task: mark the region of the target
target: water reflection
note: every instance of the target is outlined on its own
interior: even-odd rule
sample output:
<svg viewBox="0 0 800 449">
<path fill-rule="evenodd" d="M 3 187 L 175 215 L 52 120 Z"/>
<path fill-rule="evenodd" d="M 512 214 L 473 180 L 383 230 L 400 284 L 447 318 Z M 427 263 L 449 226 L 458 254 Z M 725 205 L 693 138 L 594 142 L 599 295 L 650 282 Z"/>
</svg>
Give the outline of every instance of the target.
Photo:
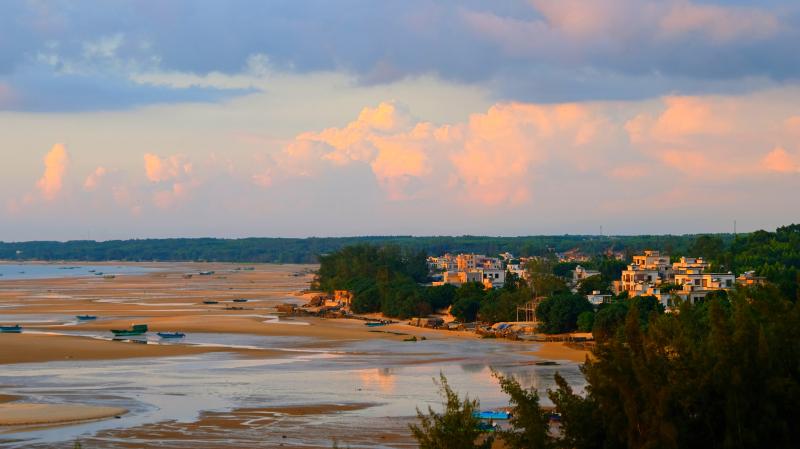
<svg viewBox="0 0 800 449">
<path fill-rule="evenodd" d="M 413 344 L 381 340 L 343 344 L 334 351 L 293 351 L 291 356 L 278 358 L 241 358 L 231 353 L 209 353 L 200 356 L 87 362 L 57 362 L 34 364 L 6 365 L 0 375 L 4 392 L 51 402 L 83 403 L 124 407 L 132 412 L 120 419 L 2 436 L 2 447 L 26 447 L 33 443 L 50 444 L 67 442 L 80 435 L 110 428 L 131 427 L 172 420 L 192 422 L 204 411 L 277 406 L 343 403 L 369 403 L 375 406 L 347 413 L 351 420 L 414 416 L 416 407 L 438 409 L 441 405 L 435 380 L 442 372 L 456 391 L 480 399 L 482 406 L 491 408 L 507 405 L 508 399 L 500 390 L 492 369 L 519 380 L 524 388 L 538 388 L 542 394 L 554 385 L 553 376 L 557 370 L 580 392 L 584 383 L 577 365 L 535 366 L 531 357 L 522 354 L 526 348 L 500 342 L 480 342 L 453 339 L 429 341 Z M 303 338 L 221 334 L 191 334 L 186 337 L 199 344 L 283 348 L 288 350 L 307 341 Z M 20 443 L 8 442 L 21 437 Z M 333 417 L 319 416 L 322 421 Z"/>
</svg>

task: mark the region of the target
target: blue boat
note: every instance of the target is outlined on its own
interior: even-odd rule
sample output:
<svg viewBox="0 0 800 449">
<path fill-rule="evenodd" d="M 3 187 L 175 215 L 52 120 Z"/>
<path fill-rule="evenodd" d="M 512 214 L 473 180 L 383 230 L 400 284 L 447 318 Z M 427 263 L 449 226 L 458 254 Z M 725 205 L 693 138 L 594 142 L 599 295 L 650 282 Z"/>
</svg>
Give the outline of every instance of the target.
<svg viewBox="0 0 800 449">
<path fill-rule="evenodd" d="M 176 339 L 183 338 L 185 337 L 185 333 L 177 332 L 157 332 L 157 334 L 160 338 L 167 339 Z"/>
<path fill-rule="evenodd" d="M 476 418 L 482 419 L 499 420 L 508 420 L 512 415 L 508 412 L 504 411 L 481 411 L 477 412 L 474 412 L 473 415 Z"/>
<path fill-rule="evenodd" d="M 382 322 L 366 322 L 364 326 L 373 327 L 383 326 L 387 324 L 388 323 Z"/>
<path fill-rule="evenodd" d="M 18 325 L 8 326 L 0 326 L 0 333 L 21 333 L 22 329 L 21 325 L 16 324 Z"/>
<path fill-rule="evenodd" d="M 76 318 L 80 321 L 96 320 L 97 318 L 97 316 L 89 315 L 77 315 Z"/>
</svg>

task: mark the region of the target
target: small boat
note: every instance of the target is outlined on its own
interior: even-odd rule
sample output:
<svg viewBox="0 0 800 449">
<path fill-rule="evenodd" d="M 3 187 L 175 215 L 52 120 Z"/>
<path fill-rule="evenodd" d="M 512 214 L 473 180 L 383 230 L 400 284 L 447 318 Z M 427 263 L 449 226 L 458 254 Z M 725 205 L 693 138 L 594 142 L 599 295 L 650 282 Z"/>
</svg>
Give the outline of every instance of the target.
<svg viewBox="0 0 800 449">
<path fill-rule="evenodd" d="M 200 271 L 198 274 L 202 276 L 209 276 L 215 274 L 215 271 Z"/>
<path fill-rule="evenodd" d="M 79 321 L 83 321 L 96 320 L 97 318 L 97 316 L 91 315 L 77 315 L 76 317 Z"/>
<path fill-rule="evenodd" d="M 373 322 L 367 322 L 363 324 L 368 327 L 374 327 L 383 326 L 387 324 L 389 324 L 388 323 L 381 321 L 377 321 Z"/>
<path fill-rule="evenodd" d="M 0 333 L 21 333 L 22 329 L 21 325 L 16 324 L 18 325 L 8 326 L 0 326 Z"/>
<path fill-rule="evenodd" d="M 219 301 L 213 300 L 205 300 L 204 299 L 203 304 L 210 304 L 208 305 L 215 304 L 219 304 Z"/>
<path fill-rule="evenodd" d="M 112 274 L 107 274 L 109 275 L 104 275 L 103 278 L 106 279 L 115 279 L 116 276 Z"/>
<path fill-rule="evenodd" d="M 157 332 L 157 334 L 160 338 L 165 339 L 176 339 L 183 338 L 185 337 L 185 333 L 177 332 Z"/>
<path fill-rule="evenodd" d="M 239 303 L 243 303 L 248 302 L 248 299 L 239 298 L 237 299 L 233 299 L 233 302 Z"/>
<path fill-rule="evenodd" d="M 228 306 L 230 307 L 226 307 L 225 310 L 245 310 L 245 308 L 244 307 L 234 306 Z"/>
<path fill-rule="evenodd" d="M 479 419 L 500 420 L 508 420 L 511 416 L 511 412 L 501 411 L 477 411 L 473 413 L 474 417 Z"/>
<path fill-rule="evenodd" d="M 116 336 L 133 336 L 142 335 L 148 331 L 148 324 L 134 324 L 131 329 L 112 329 L 111 332 Z"/>
</svg>

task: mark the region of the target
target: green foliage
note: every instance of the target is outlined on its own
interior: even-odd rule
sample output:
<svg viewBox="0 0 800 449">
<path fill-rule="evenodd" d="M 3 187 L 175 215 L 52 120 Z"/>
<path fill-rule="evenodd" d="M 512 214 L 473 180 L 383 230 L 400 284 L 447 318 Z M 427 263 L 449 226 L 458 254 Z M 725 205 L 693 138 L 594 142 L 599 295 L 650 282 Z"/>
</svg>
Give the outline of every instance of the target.
<svg viewBox="0 0 800 449">
<path fill-rule="evenodd" d="M 539 326 L 539 331 L 552 334 L 558 333 L 571 332 L 577 329 L 577 323 L 578 317 L 581 313 L 593 310 L 592 306 L 586 298 L 582 296 L 569 293 L 565 293 L 550 297 L 542 301 L 538 306 L 536 312 L 537 318 L 541 323 Z"/>
<path fill-rule="evenodd" d="M 627 267 L 628 262 L 618 260 L 613 258 L 603 257 L 596 262 L 597 270 L 600 271 L 602 280 L 608 283 L 620 279 L 622 271 Z"/>
<path fill-rule="evenodd" d="M 316 281 L 316 287 L 329 292 L 340 289 L 346 289 L 354 292 L 352 311 L 360 313 L 381 311 L 388 316 L 403 318 L 428 315 L 433 309 L 431 299 L 426 297 L 426 292 L 418 284 L 427 278 L 426 256 L 421 253 L 409 254 L 396 246 L 380 247 L 361 245 L 346 248 L 320 258 L 320 267 Z M 447 301 L 447 291 L 436 291 L 433 298 L 438 304 Z"/>
<path fill-rule="evenodd" d="M 603 294 L 611 294 L 610 283 L 604 279 L 603 279 L 602 275 L 598 275 L 589 277 L 581 281 L 578 286 L 578 293 L 585 296 L 590 294 L 594 291 L 599 291 Z"/>
<path fill-rule="evenodd" d="M 678 313 L 661 315 L 651 312 L 647 327 L 642 326 L 642 311 L 638 308 L 647 304 L 645 299 L 631 303 L 623 326 L 609 338 L 599 342 L 594 357 L 584 367 L 591 399 L 603 417 L 578 433 L 590 432 L 601 423 L 604 429 L 604 447 L 648 448 L 653 447 L 689 448 L 720 448 L 797 447 L 799 440 L 794 428 L 800 417 L 800 304 L 783 300 L 776 289 L 749 289 L 732 295 L 729 299 L 709 297 L 703 305 L 681 304 Z"/>
<path fill-rule="evenodd" d="M 612 444 L 604 445 L 606 440 L 605 429 L 603 425 L 604 418 L 593 396 L 589 395 L 585 397 L 575 394 L 567 382 L 560 374 L 556 372 L 555 377 L 557 389 L 548 391 L 548 396 L 555 406 L 555 411 L 561 415 L 560 438 L 556 438 L 556 447 L 567 449 L 611 449 L 616 447 Z"/>
<path fill-rule="evenodd" d="M 552 267 L 552 274 L 562 277 L 570 277 L 572 276 L 571 272 L 579 265 L 584 265 L 577 262 L 559 262 Z M 584 268 L 588 268 L 588 266 L 584 266 Z"/>
<path fill-rule="evenodd" d="M 632 298 L 624 298 L 614 301 L 609 304 L 604 304 L 600 305 L 594 317 L 592 329 L 593 335 L 596 340 L 601 341 L 605 340 L 614 335 L 625 321 L 630 309 L 634 307 L 639 317 L 640 326 L 646 328 L 653 317 L 664 313 L 664 308 L 656 298 L 651 296 L 639 296 Z"/>
<path fill-rule="evenodd" d="M 455 300 L 458 288 L 452 285 L 446 284 L 445 285 L 427 288 L 424 292 L 426 300 L 434 310 L 444 309 L 452 305 Z"/>
<path fill-rule="evenodd" d="M 480 304 L 478 315 L 481 321 L 490 322 L 515 321 L 517 307 L 532 299 L 532 291 L 526 286 L 515 288 L 513 284 L 498 290 L 489 290 Z"/>
<path fill-rule="evenodd" d="M 530 283 L 536 296 L 550 296 L 569 292 L 569 288 L 563 278 L 551 274 L 532 272 L 534 273 L 530 273 Z"/>
<path fill-rule="evenodd" d="M 506 251 L 522 256 L 545 256 L 575 248 L 588 254 L 599 254 L 610 248 L 636 252 L 645 249 L 665 249 L 669 247 L 683 254 L 696 236 L 600 236 L 564 235 L 558 236 L 497 237 L 482 236 L 434 237 L 388 236 L 325 238 L 262 238 L 228 239 L 201 238 L 187 239 L 153 239 L 119 240 L 98 242 L 89 240 L 64 242 L 43 241 L 25 242 L 0 242 L 0 260 L 50 260 L 95 261 L 115 260 L 126 261 L 213 261 L 291 263 L 316 263 L 319 255 L 332 253 L 348 246 L 368 245 L 377 246 L 397 246 L 409 253 L 441 254 L 461 252 L 483 254 L 495 254 Z M 719 236 L 728 243 L 733 237 L 727 234 Z"/>
<path fill-rule="evenodd" d="M 468 397 L 462 399 L 450 387 L 444 375 L 440 374 L 439 386 L 444 409 L 440 414 L 429 407 L 426 414 L 417 409 L 419 425 L 413 424 L 409 426 L 415 439 L 419 445 L 420 449 L 490 449 L 494 438 L 490 436 L 484 436 L 478 428 L 480 421 L 472 413 L 479 411 L 479 402 Z"/>
<path fill-rule="evenodd" d="M 577 321 L 577 327 L 579 331 L 584 332 L 592 332 L 594 324 L 595 315 L 594 311 L 586 311 L 579 314 Z"/>
<path fill-rule="evenodd" d="M 694 257 L 702 257 L 707 260 L 720 260 L 721 257 L 725 249 L 725 245 L 722 239 L 718 236 L 704 235 L 700 235 L 689 248 L 689 253 Z"/>
<path fill-rule="evenodd" d="M 501 388 L 509 397 L 509 401 L 512 408 L 512 413 L 509 422 L 511 428 L 498 432 L 498 435 L 509 449 L 549 449 L 554 447 L 553 440 L 549 434 L 549 413 L 543 411 L 540 405 L 538 393 L 536 389 L 527 390 L 522 388 L 514 378 L 502 376 L 495 372 L 494 375 L 498 378 Z"/>
<path fill-rule="evenodd" d="M 741 289 L 726 295 L 710 295 L 698 303 L 681 302 L 676 313 L 664 314 L 653 297 L 636 297 L 601 306 L 595 319 L 595 331 L 607 327 L 593 352 L 582 368 L 587 384 L 585 395 L 577 395 L 560 375 L 555 376 L 557 388 L 547 392 L 561 418 L 560 432 L 548 434 L 547 415 L 541 408 L 537 391 L 525 391 L 514 380 L 500 377 L 501 387 L 510 397 L 513 418 L 509 422 L 511 428 L 497 433 L 508 448 L 608 449 L 755 449 L 764 447 L 786 449 L 800 447 L 800 434 L 795 430 L 800 418 L 800 302 L 784 298 L 779 288 L 769 286 Z M 457 419 L 436 421 L 439 436 L 473 427 L 463 425 L 464 414 Z M 466 439 L 461 446 L 430 445 L 422 447 L 473 447 L 474 439 Z M 446 409 L 460 410 L 464 407 L 450 390 L 453 406 Z M 439 437 L 440 444 L 446 444 L 447 437 Z"/>
<path fill-rule="evenodd" d="M 486 293 L 484 286 L 479 283 L 464 283 L 457 291 L 455 300 L 451 309 L 451 314 L 456 317 L 459 321 L 466 322 L 471 322 L 475 321 L 483 299 Z"/>
<path fill-rule="evenodd" d="M 760 231 L 737 237 L 723 257 L 722 263 L 726 263 L 732 271 L 741 272 L 753 269 L 759 275 L 764 276 L 771 282 L 778 286 L 784 298 L 794 300 L 800 299 L 800 292 L 798 286 L 800 279 L 800 225 L 795 224 L 778 228 L 775 232 Z"/>
</svg>

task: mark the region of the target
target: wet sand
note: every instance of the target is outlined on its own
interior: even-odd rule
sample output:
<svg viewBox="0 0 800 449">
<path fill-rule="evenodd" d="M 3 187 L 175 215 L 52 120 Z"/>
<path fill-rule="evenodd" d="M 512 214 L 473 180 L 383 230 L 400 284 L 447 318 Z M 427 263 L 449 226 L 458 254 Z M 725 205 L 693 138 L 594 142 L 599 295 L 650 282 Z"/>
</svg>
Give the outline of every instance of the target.
<svg viewBox="0 0 800 449">
<path fill-rule="evenodd" d="M 127 413 L 127 409 L 112 407 L 102 407 L 83 405 L 49 404 L 21 403 L 12 402 L 0 404 L 0 428 L 10 426 L 25 426 L 61 424 L 109 418 Z M 2 429 L 7 432 L 13 429 Z"/>
<path fill-rule="evenodd" d="M 184 345 L 164 345 L 144 344 L 122 341 L 99 340 L 90 338 L 58 335 L 28 334 L 6 334 L 0 335 L 0 364 L 21 363 L 34 363 L 54 361 L 77 360 L 106 360 L 141 357 L 159 357 L 192 355 L 213 352 L 235 352 L 243 355 L 258 356 L 279 356 L 277 352 L 264 349 L 237 349 L 217 347 L 207 347 Z"/>
<path fill-rule="evenodd" d="M 525 353 L 532 355 L 545 360 L 563 360 L 583 363 L 590 354 L 589 352 L 569 347 L 564 342 L 541 342 L 536 349 Z"/>
<path fill-rule="evenodd" d="M 85 447 L 102 447 L 106 449 L 182 449 L 189 447 L 196 449 L 219 449 L 221 440 L 225 442 L 225 447 L 272 448 L 281 446 L 308 449 L 330 449 L 335 442 L 341 447 L 377 447 L 410 448 L 418 447 L 411 436 L 407 424 L 409 418 L 387 418 L 371 422 L 359 422 L 346 426 L 341 425 L 341 421 L 331 422 L 328 418 L 339 414 L 344 422 L 349 419 L 349 412 L 369 407 L 369 404 L 314 404 L 316 405 L 238 409 L 228 412 L 205 412 L 194 422 L 188 423 L 168 421 L 140 428 L 107 431 L 83 440 Z M 319 419 L 323 415 L 326 419 Z"/>
</svg>

